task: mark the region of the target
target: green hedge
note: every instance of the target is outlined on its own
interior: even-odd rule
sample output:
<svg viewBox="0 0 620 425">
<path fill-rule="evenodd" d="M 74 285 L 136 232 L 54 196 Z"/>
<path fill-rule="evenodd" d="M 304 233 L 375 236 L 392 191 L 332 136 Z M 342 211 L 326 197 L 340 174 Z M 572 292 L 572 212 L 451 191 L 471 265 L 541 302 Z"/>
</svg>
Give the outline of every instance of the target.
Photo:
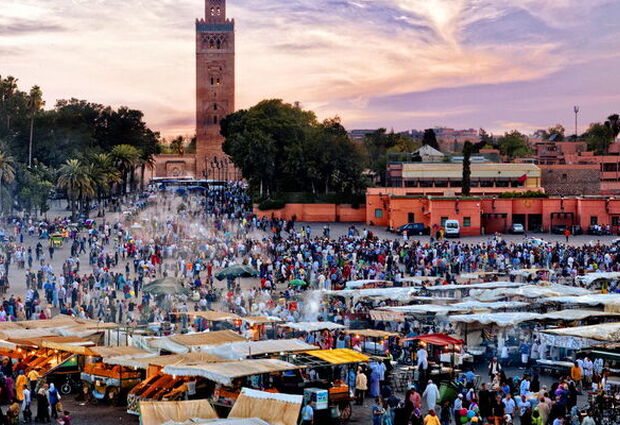
<svg viewBox="0 0 620 425">
<path fill-rule="evenodd" d="M 351 204 L 353 208 L 359 208 L 365 204 L 366 200 L 365 194 L 338 193 L 316 194 L 305 192 L 283 192 L 281 193 L 274 193 L 272 197 L 268 198 L 257 196 L 253 196 L 254 203 L 258 203 L 261 210 L 276 209 L 281 209 L 287 204 L 291 203 L 300 204 Z"/>
<path fill-rule="evenodd" d="M 282 209 L 284 208 L 286 204 L 285 202 L 281 200 L 266 199 L 262 201 L 261 201 L 258 206 L 259 210 L 277 210 Z"/>
<path fill-rule="evenodd" d="M 549 196 L 548 194 L 538 191 L 528 191 L 524 192 L 504 192 L 499 194 L 498 198 L 508 199 L 517 198 L 548 198 Z"/>
</svg>

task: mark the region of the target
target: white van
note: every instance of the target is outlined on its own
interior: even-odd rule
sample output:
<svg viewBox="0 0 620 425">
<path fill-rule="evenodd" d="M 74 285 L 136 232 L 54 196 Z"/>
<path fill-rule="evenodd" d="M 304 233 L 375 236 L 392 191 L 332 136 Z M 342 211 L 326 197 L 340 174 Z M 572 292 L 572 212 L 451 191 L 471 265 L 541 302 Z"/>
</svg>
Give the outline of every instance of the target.
<svg viewBox="0 0 620 425">
<path fill-rule="evenodd" d="M 459 238 L 460 236 L 460 225 L 458 220 L 446 220 L 444 225 L 445 231 L 445 236 L 448 237 L 454 237 Z"/>
</svg>

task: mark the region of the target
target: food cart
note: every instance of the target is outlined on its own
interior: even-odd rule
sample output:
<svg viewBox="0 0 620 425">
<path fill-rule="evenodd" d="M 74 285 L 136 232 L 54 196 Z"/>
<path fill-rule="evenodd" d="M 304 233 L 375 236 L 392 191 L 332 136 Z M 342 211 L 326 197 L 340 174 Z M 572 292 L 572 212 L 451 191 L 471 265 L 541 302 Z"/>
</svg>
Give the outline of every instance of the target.
<svg viewBox="0 0 620 425">
<path fill-rule="evenodd" d="M 153 354 L 135 347 L 130 346 L 122 347 L 105 347 L 90 347 L 85 354 L 86 358 L 80 376 L 83 392 L 86 397 L 90 397 L 91 402 L 108 401 L 118 405 L 124 399 L 124 395 L 143 379 L 143 373 L 132 368 L 114 363 L 114 358 L 127 356 L 144 357 L 152 356 Z"/>
<path fill-rule="evenodd" d="M 205 399 L 212 393 L 212 384 L 202 377 L 180 376 L 166 374 L 162 370 L 165 366 L 184 363 L 211 363 L 227 361 L 210 354 L 192 352 L 183 354 L 166 355 L 146 358 L 142 357 L 137 358 L 129 356 L 115 358 L 114 363 L 139 370 L 145 371 L 145 379 L 128 392 L 127 399 L 127 412 L 136 415 L 140 415 L 140 402 L 145 401 L 178 400 L 187 399 Z"/>
<path fill-rule="evenodd" d="M 23 370 L 26 374 L 32 371 L 36 371 L 40 378 L 39 383 L 45 382 L 54 384 L 62 394 L 67 394 L 79 388 L 79 374 L 82 363 L 78 355 L 85 353 L 89 345 L 95 345 L 90 341 L 77 337 L 45 336 L 47 337 L 11 338 L 0 340 L 0 355 L 8 357 L 15 361 L 14 370 Z"/>
<path fill-rule="evenodd" d="M 328 423 L 341 423 L 346 422 L 352 417 L 352 390 L 347 383 L 349 369 L 356 370 L 359 363 L 365 363 L 369 361 L 369 357 L 353 350 L 346 349 L 318 350 L 307 351 L 302 353 L 290 354 L 283 358 L 301 367 L 296 371 L 284 374 L 281 381 L 280 388 L 284 393 L 304 395 L 305 404 L 311 400 L 316 402 L 315 409 L 315 420 L 324 421 Z"/>
<path fill-rule="evenodd" d="M 220 416 L 225 416 L 239 396 L 242 387 L 249 387 L 261 389 L 276 393 L 280 391 L 278 383 L 283 372 L 297 370 L 301 366 L 275 359 L 252 359 L 247 360 L 219 363 L 210 363 L 198 362 L 169 365 L 163 368 L 163 373 L 177 377 L 189 377 L 193 379 L 202 378 L 209 382 L 210 401 Z"/>
<path fill-rule="evenodd" d="M 387 347 L 390 351 L 395 360 L 400 357 L 402 351 L 399 342 L 399 335 L 398 333 L 372 329 L 362 329 L 358 330 L 344 330 L 343 333 L 350 335 L 350 342 L 349 349 L 357 346 L 364 352 L 374 355 L 384 356 Z"/>
<path fill-rule="evenodd" d="M 57 248 L 62 248 L 64 244 L 64 237 L 62 233 L 54 233 L 50 235 L 50 237 L 49 241 L 50 247 Z"/>
</svg>

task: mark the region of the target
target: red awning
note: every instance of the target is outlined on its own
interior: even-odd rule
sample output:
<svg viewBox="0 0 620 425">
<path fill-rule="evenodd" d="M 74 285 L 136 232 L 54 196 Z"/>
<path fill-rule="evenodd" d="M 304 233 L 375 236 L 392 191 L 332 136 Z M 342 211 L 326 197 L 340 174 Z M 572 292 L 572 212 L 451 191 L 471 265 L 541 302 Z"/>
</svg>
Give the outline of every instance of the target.
<svg viewBox="0 0 620 425">
<path fill-rule="evenodd" d="M 463 344 L 464 341 L 450 336 L 445 334 L 437 333 L 439 334 L 431 334 L 402 339 L 401 341 L 419 340 L 430 344 L 443 346 L 452 345 Z"/>
</svg>

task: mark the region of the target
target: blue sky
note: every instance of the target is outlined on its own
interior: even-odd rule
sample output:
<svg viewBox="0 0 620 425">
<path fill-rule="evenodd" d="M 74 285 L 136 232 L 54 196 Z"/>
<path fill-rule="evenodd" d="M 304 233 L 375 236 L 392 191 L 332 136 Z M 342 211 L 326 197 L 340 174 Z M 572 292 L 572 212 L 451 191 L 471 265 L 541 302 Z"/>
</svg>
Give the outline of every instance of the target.
<svg viewBox="0 0 620 425">
<path fill-rule="evenodd" d="M 560 123 L 573 129 L 572 105 L 581 105 L 581 129 L 620 110 L 618 78 L 620 67 L 620 28 L 617 17 L 619 0 L 228 0 L 228 15 L 235 18 L 237 27 L 237 107 L 248 107 L 265 98 L 282 98 L 315 110 L 321 118 L 338 114 L 348 128 L 385 127 L 397 130 L 438 126 L 485 128 L 496 133 L 515 128 L 526 132 Z M 3 0 L 0 10 L 0 75 L 11 74 L 19 78 L 24 88 L 37 83 L 43 88 L 49 106 L 59 98 L 76 97 L 113 105 L 127 105 L 144 110 L 149 124 L 167 135 L 192 133 L 194 124 L 194 19 L 205 14 L 203 0 L 51 0 Z"/>
</svg>

